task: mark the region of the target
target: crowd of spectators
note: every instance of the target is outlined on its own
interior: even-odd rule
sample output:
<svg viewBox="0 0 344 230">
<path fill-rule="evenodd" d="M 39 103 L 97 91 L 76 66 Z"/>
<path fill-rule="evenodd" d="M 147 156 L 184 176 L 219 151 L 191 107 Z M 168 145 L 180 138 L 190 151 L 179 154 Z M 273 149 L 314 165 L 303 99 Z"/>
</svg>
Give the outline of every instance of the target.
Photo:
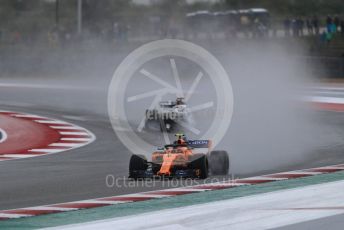
<svg viewBox="0 0 344 230">
<path fill-rule="evenodd" d="M 288 18 L 283 21 L 284 30 L 285 36 L 291 36 L 298 37 L 308 35 L 320 35 L 322 39 L 327 42 L 331 41 L 335 33 L 340 33 L 344 38 L 344 20 L 337 16 L 333 17 L 329 15 L 323 21 L 316 16 L 312 16 L 314 17 L 304 19 L 300 17 L 293 19 Z"/>
<path fill-rule="evenodd" d="M 305 27 L 308 34 L 319 34 L 320 23 L 318 18 L 319 17 L 315 16 L 311 18 L 308 18 L 305 20 L 300 17 L 293 19 L 286 18 L 283 23 L 284 26 L 285 36 L 292 36 L 296 37 L 305 35 Z"/>
<path fill-rule="evenodd" d="M 247 37 L 256 38 L 268 36 L 270 30 L 272 36 L 276 36 L 280 24 L 282 24 L 282 33 L 286 37 L 319 36 L 324 43 L 330 43 L 336 34 L 341 34 L 344 38 L 344 18 L 337 16 L 332 16 L 328 15 L 327 17 L 317 17 L 319 16 L 306 17 L 286 18 L 282 23 L 278 23 L 271 18 L 270 21 L 262 23 L 262 21 L 257 19 L 253 20 L 252 25 L 248 26 L 243 23 L 239 23 L 235 34 L 242 33 Z M 67 30 L 60 26 L 44 32 L 38 30 L 30 34 L 21 33 L 20 30 L 6 31 L 6 33 L 0 29 L 0 43 L 7 40 L 6 44 L 19 44 L 23 43 L 27 44 L 44 41 L 54 47 L 60 44 L 66 44 L 74 42 L 79 42 L 81 37 L 84 38 L 90 37 L 107 41 L 128 41 L 129 37 L 140 36 L 141 33 L 130 27 L 130 25 L 116 20 L 111 26 L 102 28 L 84 28 L 82 36 L 74 30 Z M 171 30 L 178 27 L 176 25 L 172 26 L 162 20 L 151 20 L 152 28 L 151 34 L 163 37 L 167 37 L 169 31 L 175 31 L 173 37 L 177 37 L 178 31 L 180 36 L 188 38 L 187 34 L 185 29 Z M 203 30 L 213 35 L 213 33 L 227 33 L 231 27 L 231 22 L 226 23 L 222 22 L 217 27 L 213 26 L 207 26 L 208 30 Z M 203 27 L 194 25 L 192 28 L 198 32 L 202 31 Z M 206 23 L 206 25 L 214 25 L 212 24 Z M 149 30 L 143 32 L 149 33 Z M 216 31 L 214 28 L 218 28 Z"/>
</svg>

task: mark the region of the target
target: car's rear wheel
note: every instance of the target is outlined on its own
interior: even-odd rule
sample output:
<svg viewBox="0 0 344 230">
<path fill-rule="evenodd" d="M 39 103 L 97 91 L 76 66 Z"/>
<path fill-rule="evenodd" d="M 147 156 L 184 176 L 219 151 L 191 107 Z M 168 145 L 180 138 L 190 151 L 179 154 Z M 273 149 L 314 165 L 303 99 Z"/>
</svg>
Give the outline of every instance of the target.
<svg viewBox="0 0 344 230">
<path fill-rule="evenodd" d="M 227 152 L 225 151 L 211 151 L 209 157 L 210 170 L 213 176 L 214 175 L 227 175 L 229 171 L 229 167 L 230 163 L 229 160 L 229 156 Z"/>
<path fill-rule="evenodd" d="M 191 161 L 191 168 L 195 170 L 196 170 L 196 176 L 201 179 L 206 179 L 208 176 L 208 170 L 209 172 L 208 165 L 208 160 L 206 156 L 207 155 L 201 154 L 196 154 L 192 156 Z"/>
<path fill-rule="evenodd" d="M 129 168 L 129 178 L 137 179 L 142 177 L 142 173 L 146 170 L 148 166 L 146 157 L 143 155 L 132 155 L 130 159 Z"/>
</svg>

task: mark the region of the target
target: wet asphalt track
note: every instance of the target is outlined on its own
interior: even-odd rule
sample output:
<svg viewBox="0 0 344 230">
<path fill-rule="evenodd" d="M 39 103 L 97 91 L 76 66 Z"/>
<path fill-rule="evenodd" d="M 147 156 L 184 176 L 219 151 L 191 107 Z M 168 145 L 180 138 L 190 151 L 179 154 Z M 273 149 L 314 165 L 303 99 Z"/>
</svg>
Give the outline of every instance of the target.
<svg viewBox="0 0 344 230">
<path fill-rule="evenodd" d="M 2 106 L 2 109 L 8 109 L 34 113 L 66 120 L 89 129 L 97 136 L 97 140 L 93 143 L 85 147 L 61 153 L 28 159 L 0 162 L 0 209 L 8 209 L 71 201 L 106 196 L 132 193 L 151 190 L 166 188 L 167 183 L 157 181 L 153 186 L 145 187 L 140 184 L 131 188 L 125 187 L 128 168 L 128 164 L 130 153 L 116 137 L 107 118 L 97 115 L 92 115 L 78 114 L 74 112 L 70 114 L 72 119 L 67 119 L 64 116 L 69 114 L 67 111 L 56 111 L 35 107 L 26 107 Z M 271 168 L 264 171 L 259 171 L 239 176 L 259 175 L 263 173 L 302 168 L 339 163 L 344 163 L 343 146 L 327 146 L 325 149 L 307 160 L 298 164 L 286 166 L 283 169 L 279 168 Z M 319 119 L 335 127 L 344 127 L 344 118 L 341 113 L 319 112 Z M 117 178 L 123 178 L 118 181 L 120 186 L 106 187 L 106 175 L 112 175 Z M 87 121 L 79 120 L 87 117 Z"/>
<path fill-rule="evenodd" d="M 31 113 L 68 121 L 88 129 L 96 135 L 97 140 L 88 146 L 65 152 L 35 158 L 0 162 L 0 210 L 34 206 L 124 194 L 167 188 L 166 182 L 156 181 L 154 185 L 146 187 L 141 185 L 132 187 L 125 186 L 128 173 L 128 164 L 130 153 L 127 149 L 118 139 L 113 131 L 106 112 L 107 90 L 101 87 L 95 89 L 80 86 L 76 88 L 59 88 L 55 83 L 47 83 L 49 87 L 42 86 L 38 88 L 32 87 L 2 86 L 0 93 L 0 109 Z M 344 130 L 344 118 L 343 113 L 324 112 L 316 112 L 310 121 L 311 125 L 320 126 L 317 131 L 322 133 L 330 139 L 335 141 L 322 144 L 304 157 L 296 158 L 298 160 L 288 160 L 287 156 L 293 148 L 293 136 L 299 136 L 291 132 L 291 139 L 286 138 L 285 142 L 288 146 L 275 140 L 270 143 L 262 142 L 260 132 L 254 131 L 265 126 L 264 121 L 270 125 L 272 121 L 268 115 L 260 112 L 264 110 L 271 111 L 271 106 L 258 103 L 252 100 L 252 96 L 262 91 L 259 84 L 255 85 L 238 84 L 242 81 L 246 82 L 254 73 L 256 74 L 261 65 L 251 66 L 242 73 L 241 63 L 237 63 L 237 70 L 233 64 L 232 73 L 236 71 L 241 73 L 237 79 L 233 79 L 236 100 L 243 100 L 236 104 L 233 124 L 230 129 L 235 131 L 225 138 L 232 139 L 237 146 L 230 148 L 238 155 L 233 157 L 231 173 L 238 177 L 261 175 L 266 173 L 306 168 L 340 163 L 344 163 L 344 146 L 343 142 Z M 119 187 L 106 187 L 106 175 L 112 175 L 119 180 Z M 265 94 L 259 95 L 259 99 L 269 99 L 274 91 L 269 91 Z M 269 155 L 263 159 L 258 153 L 264 153 L 265 149 Z M 258 120 L 253 119 L 247 115 L 253 111 Z M 320 135 L 318 140 L 314 138 L 313 142 L 321 142 L 324 136 Z M 251 128 L 251 125 L 261 122 L 261 126 Z M 271 157 L 276 151 L 284 154 Z M 108 85 L 108 80 L 98 84 Z M 275 128 L 267 131 L 271 132 L 279 127 L 279 123 Z M 250 144 L 258 147 L 250 148 Z M 242 128 L 244 132 L 238 133 Z M 185 185 L 181 180 L 179 184 Z M 260 167 L 255 167 L 260 163 Z M 236 55 L 235 60 L 239 59 Z"/>
<path fill-rule="evenodd" d="M 145 186 L 140 183 L 134 186 L 126 179 L 128 174 L 128 165 L 130 153 L 117 139 L 107 118 L 94 115 L 88 116 L 88 121 L 82 121 L 67 119 L 62 116 L 68 114 L 66 111 L 47 111 L 37 108 L 23 108 L 2 106 L 3 109 L 39 114 L 51 117 L 60 118 L 80 125 L 92 131 L 96 135 L 97 140 L 91 144 L 85 147 L 60 153 L 23 160 L 0 162 L 0 209 L 7 209 L 32 206 L 78 200 L 99 197 L 139 192 L 166 188 L 170 186 L 167 181 L 157 181 L 152 185 Z M 118 179 L 118 186 L 114 185 L 106 186 L 106 179 L 107 175 Z M 183 185 L 190 185 L 183 181 L 179 181 L 178 186 Z M 73 113 L 73 117 L 77 119 L 77 114 Z M 80 117 L 84 117 L 83 113 Z M 110 179 L 110 183 L 114 182 Z"/>
</svg>

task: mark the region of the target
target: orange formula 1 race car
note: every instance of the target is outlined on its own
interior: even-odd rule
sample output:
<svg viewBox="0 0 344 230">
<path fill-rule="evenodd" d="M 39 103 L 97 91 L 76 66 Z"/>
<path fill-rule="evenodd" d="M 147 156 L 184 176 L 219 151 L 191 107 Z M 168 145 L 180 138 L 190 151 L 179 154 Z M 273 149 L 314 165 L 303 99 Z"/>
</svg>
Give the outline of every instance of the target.
<svg viewBox="0 0 344 230">
<path fill-rule="evenodd" d="M 229 170 L 229 157 L 226 151 L 211 151 L 211 140 L 187 140 L 183 134 L 176 134 L 177 140 L 172 144 L 166 145 L 153 153 L 151 161 L 148 161 L 144 155 L 132 155 L 130 160 L 129 169 L 129 178 L 137 179 L 150 178 L 197 178 L 204 179 L 208 177 L 209 172 L 213 175 L 227 175 Z"/>
</svg>

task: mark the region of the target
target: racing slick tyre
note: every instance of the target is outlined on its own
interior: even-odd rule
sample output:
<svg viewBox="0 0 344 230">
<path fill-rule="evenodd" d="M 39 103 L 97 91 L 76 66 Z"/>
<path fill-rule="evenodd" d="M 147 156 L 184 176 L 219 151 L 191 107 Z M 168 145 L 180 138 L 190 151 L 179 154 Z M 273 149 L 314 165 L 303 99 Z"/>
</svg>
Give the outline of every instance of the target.
<svg viewBox="0 0 344 230">
<path fill-rule="evenodd" d="M 201 154 L 196 154 L 192 156 L 191 161 L 191 168 L 197 170 L 196 172 L 196 176 L 200 179 L 206 179 L 208 176 L 208 170 L 209 172 L 208 165 L 208 160 L 206 156 L 207 155 Z"/>
<path fill-rule="evenodd" d="M 227 152 L 225 151 L 211 151 L 209 157 L 210 170 L 213 176 L 214 175 L 227 175 L 229 170 L 229 157 Z"/>
<path fill-rule="evenodd" d="M 129 178 L 137 179 L 142 178 L 144 173 L 147 169 L 148 165 L 147 164 L 147 160 L 145 156 L 143 155 L 132 155 L 130 159 L 129 168 Z"/>
</svg>

